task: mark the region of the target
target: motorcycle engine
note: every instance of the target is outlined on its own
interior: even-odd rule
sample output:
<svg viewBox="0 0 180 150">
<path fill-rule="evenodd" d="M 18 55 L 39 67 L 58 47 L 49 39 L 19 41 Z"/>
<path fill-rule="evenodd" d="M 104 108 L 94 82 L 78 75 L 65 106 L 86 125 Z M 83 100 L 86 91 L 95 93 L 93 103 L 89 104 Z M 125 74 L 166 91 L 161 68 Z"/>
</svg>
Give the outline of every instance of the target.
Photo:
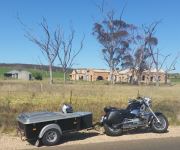
<svg viewBox="0 0 180 150">
<path fill-rule="evenodd" d="M 131 128 L 135 128 L 143 124 L 143 122 L 138 118 L 134 118 L 136 119 L 125 119 L 123 123 L 123 128 L 126 129 Z"/>
</svg>

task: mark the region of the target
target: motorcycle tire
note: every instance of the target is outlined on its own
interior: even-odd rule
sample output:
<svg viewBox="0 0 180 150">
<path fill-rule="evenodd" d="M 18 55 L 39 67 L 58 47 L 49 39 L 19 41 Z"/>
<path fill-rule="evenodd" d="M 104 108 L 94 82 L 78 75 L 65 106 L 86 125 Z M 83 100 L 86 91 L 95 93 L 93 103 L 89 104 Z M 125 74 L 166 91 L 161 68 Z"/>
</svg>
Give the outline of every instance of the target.
<svg viewBox="0 0 180 150">
<path fill-rule="evenodd" d="M 109 136 L 118 136 L 122 135 L 122 130 L 123 132 L 122 128 L 116 128 L 116 129 L 106 124 L 104 124 L 104 126 L 105 134 Z"/>
<path fill-rule="evenodd" d="M 167 132 L 168 126 L 169 124 L 167 118 L 162 114 L 157 116 L 160 121 L 160 123 L 157 122 L 156 118 L 153 118 L 151 125 L 151 130 L 152 128 L 153 132 L 158 133 L 163 133 Z"/>
</svg>

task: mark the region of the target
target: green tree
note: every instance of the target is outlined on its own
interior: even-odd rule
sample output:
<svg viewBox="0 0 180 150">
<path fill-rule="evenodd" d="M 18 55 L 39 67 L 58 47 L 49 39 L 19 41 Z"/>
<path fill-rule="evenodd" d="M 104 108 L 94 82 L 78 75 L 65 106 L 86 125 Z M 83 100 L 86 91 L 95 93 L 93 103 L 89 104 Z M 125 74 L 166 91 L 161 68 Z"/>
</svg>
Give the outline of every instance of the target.
<svg viewBox="0 0 180 150">
<path fill-rule="evenodd" d="M 126 61 L 129 55 L 130 48 L 130 44 L 132 41 L 133 40 L 131 32 L 135 29 L 135 26 L 127 23 L 120 18 L 115 18 L 115 14 L 114 11 L 110 11 L 112 12 L 107 13 L 105 18 L 99 23 L 98 22 L 94 23 L 93 31 L 93 35 L 97 38 L 98 42 L 103 46 L 102 50 L 103 58 L 110 70 L 110 79 L 111 83 L 114 83 L 114 72 L 118 65 L 121 65 L 126 64 Z"/>
</svg>

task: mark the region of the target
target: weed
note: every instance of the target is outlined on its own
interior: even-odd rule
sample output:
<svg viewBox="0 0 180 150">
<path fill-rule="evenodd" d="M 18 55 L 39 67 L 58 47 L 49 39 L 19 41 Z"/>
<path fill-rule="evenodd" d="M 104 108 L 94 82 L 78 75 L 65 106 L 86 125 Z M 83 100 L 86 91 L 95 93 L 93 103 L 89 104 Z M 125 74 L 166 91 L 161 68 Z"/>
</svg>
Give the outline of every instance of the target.
<svg viewBox="0 0 180 150">
<path fill-rule="evenodd" d="M 3 81 L 0 85 L 0 131 L 6 132 L 10 132 L 16 129 L 16 118 L 18 114 L 23 112 L 44 111 L 59 111 L 61 106 L 65 102 L 70 103 L 71 101 L 74 111 L 88 111 L 93 112 L 93 120 L 94 122 L 98 121 L 103 113 L 103 108 L 106 106 L 115 106 L 121 108 L 126 108 L 129 98 L 135 98 L 139 90 L 140 95 L 144 96 L 148 96 L 152 97 L 153 101 L 153 108 L 154 110 L 163 112 L 168 118 L 171 124 L 179 124 L 178 114 L 180 114 L 180 97 L 179 93 L 180 89 L 180 85 L 173 86 L 169 87 L 167 86 L 163 86 L 158 88 L 153 86 L 140 86 L 118 85 L 106 85 L 103 83 L 89 83 L 85 82 L 66 84 L 68 85 L 59 84 L 49 85 L 48 82 L 33 81 L 28 82 L 16 81 Z"/>
</svg>

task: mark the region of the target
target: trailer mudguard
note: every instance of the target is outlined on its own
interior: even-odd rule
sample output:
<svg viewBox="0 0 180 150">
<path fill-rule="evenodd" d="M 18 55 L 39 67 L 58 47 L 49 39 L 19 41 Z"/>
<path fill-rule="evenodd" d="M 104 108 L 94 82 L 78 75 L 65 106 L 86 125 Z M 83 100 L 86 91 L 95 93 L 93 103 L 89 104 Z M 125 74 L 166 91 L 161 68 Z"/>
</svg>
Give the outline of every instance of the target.
<svg viewBox="0 0 180 150">
<path fill-rule="evenodd" d="M 38 137 L 39 139 L 43 137 L 44 133 L 50 129 L 57 129 L 60 133 L 62 136 L 62 131 L 59 125 L 55 124 L 49 124 L 45 126 L 41 129 L 41 130 Z"/>
</svg>

